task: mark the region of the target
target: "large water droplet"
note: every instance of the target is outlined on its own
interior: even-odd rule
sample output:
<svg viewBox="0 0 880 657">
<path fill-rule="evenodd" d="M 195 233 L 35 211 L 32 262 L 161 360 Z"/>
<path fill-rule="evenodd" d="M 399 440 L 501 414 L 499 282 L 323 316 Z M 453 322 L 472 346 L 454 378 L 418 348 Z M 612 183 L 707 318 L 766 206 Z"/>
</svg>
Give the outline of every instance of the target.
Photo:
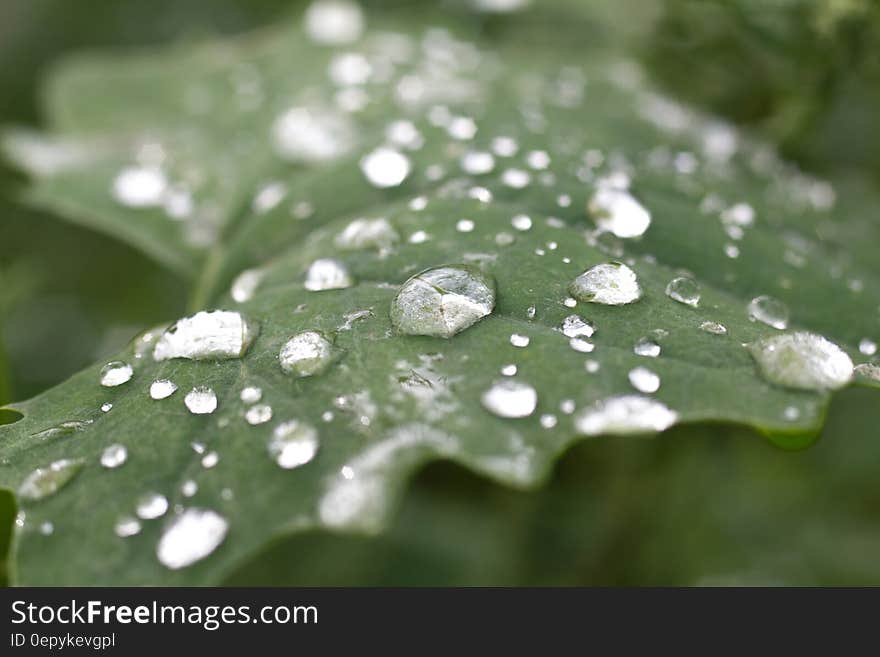
<svg viewBox="0 0 880 657">
<path fill-rule="evenodd" d="M 127 363 L 120 361 L 114 361 L 107 364 L 101 369 L 100 376 L 100 384 L 105 387 L 115 387 L 123 384 L 131 380 L 133 373 L 133 368 Z"/>
<path fill-rule="evenodd" d="M 530 416 L 535 410 L 537 406 L 537 393 L 534 387 L 526 383 L 511 379 L 497 381 L 487 390 L 483 394 L 481 398 L 483 406 L 493 414 L 503 418 L 522 418 Z"/>
<path fill-rule="evenodd" d="M 389 188 L 399 186 L 408 176 L 411 170 L 411 163 L 408 157 L 396 150 L 386 147 L 380 147 L 366 155 L 360 162 L 361 169 L 370 184 L 378 188 Z"/>
<path fill-rule="evenodd" d="M 632 303 L 640 299 L 642 294 L 635 272 L 624 264 L 615 262 L 596 265 L 579 276 L 569 285 L 569 292 L 576 300 L 609 305 L 622 305 Z"/>
<path fill-rule="evenodd" d="M 174 570 L 186 567 L 208 556 L 223 542 L 228 530 L 228 523 L 222 516 L 211 510 L 191 508 L 178 515 L 165 530 L 157 546 L 157 556 L 160 562 L 168 568 Z"/>
<path fill-rule="evenodd" d="M 749 316 L 752 320 L 756 320 L 777 329 L 782 330 L 787 328 L 789 320 L 789 311 L 786 305 L 782 301 L 766 295 L 762 295 L 752 299 L 747 308 Z"/>
<path fill-rule="evenodd" d="M 651 215 L 647 210 L 627 189 L 616 182 L 616 178 L 607 178 L 599 181 L 596 189 L 588 204 L 588 209 L 600 230 L 612 233 L 620 238 L 631 238 L 643 236 L 651 224 Z"/>
<path fill-rule="evenodd" d="M 55 493 L 69 482 L 80 470 L 84 463 L 81 459 L 61 459 L 51 463 L 47 466 L 38 468 L 31 472 L 23 481 L 19 487 L 18 492 L 19 497 L 26 500 L 36 501 L 41 500 Z"/>
<path fill-rule="evenodd" d="M 358 4 L 349 0 L 316 0 L 307 9 L 304 16 L 304 27 L 307 35 L 312 41 L 325 45 L 341 45 L 351 43 L 358 40 L 364 31 L 365 22 L 363 12 Z"/>
<path fill-rule="evenodd" d="M 852 379 L 854 367 L 850 357 L 835 344 L 821 336 L 806 332 L 775 336 L 758 341 L 748 346 L 750 351 L 757 363 L 764 378 L 772 383 L 788 387 L 809 390 L 836 389 L 845 386 Z"/>
<path fill-rule="evenodd" d="M 391 320 L 397 330 L 404 334 L 449 338 L 466 329 L 493 311 L 495 303 L 495 285 L 492 277 L 469 265 L 445 265 L 426 270 L 412 277 L 405 282 L 391 304 Z"/>
<path fill-rule="evenodd" d="M 136 512 L 138 517 L 145 520 L 154 519 L 160 517 L 166 513 L 169 506 L 167 498 L 161 494 L 155 493 L 148 493 L 139 498 L 136 504 Z"/>
<path fill-rule="evenodd" d="M 307 271 L 304 286 L 308 291 L 319 291 L 348 288 L 354 284 L 354 280 L 345 264 L 339 260 L 328 258 L 322 258 L 312 262 Z"/>
<path fill-rule="evenodd" d="M 126 447 L 121 444 L 112 444 L 104 450 L 100 458 L 100 462 L 103 467 L 110 469 L 118 468 L 126 462 L 128 454 Z"/>
<path fill-rule="evenodd" d="M 693 307 L 697 307 L 701 298 L 701 294 L 699 286 L 693 279 L 686 277 L 677 277 L 670 281 L 666 288 L 666 293 L 668 297 L 680 303 Z"/>
<path fill-rule="evenodd" d="M 218 310 L 199 312 L 192 316 L 178 320 L 175 324 L 163 333 L 154 347 L 153 356 L 156 361 L 162 361 L 174 358 L 185 358 L 195 360 L 219 360 L 240 358 L 246 353 L 256 333 L 256 329 L 239 312 Z"/>
<path fill-rule="evenodd" d="M 184 404 L 191 413 L 196 414 L 211 414 L 216 410 L 218 402 L 215 392 L 209 387 L 203 386 L 199 386 L 192 389 L 184 398 Z"/>
<path fill-rule="evenodd" d="M 602 400 L 580 412 L 575 420 L 576 429 L 582 434 L 589 436 L 604 434 L 627 434 L 664 431 L 678 420 L 677 414 L 659 401 L 637 395 L 625 395 Z"/>
<path fill-rule="evenodd" d="M 292 469 L 303 465 L 311 461 L 317 453 L 319 446 L 318 433 L 316 429 L 309 424 L 295 420 L 290 420 L 276 427 L 268 444 L 269 453 L 278 465 L 285 469 Z"/>
<path fill-rule="evenodd" d="M 279 352 L 279 361 L 282 369 L 287 373 L 293 374 L 299 377 L 306 377 L 320 374 L 329 366 L 333 359 L 332 345 L 326 338 L 316 331 L 306 331 L 295 336 L 286 342 Z"/>
<path fill-rule="evenodd" d="M 335 159 L 349 152 L 355 143 L 352 125 L 345 116 L 323 109 L 319 110 L 302 107 L 294 107 L 281 114 L 275 121 L 272 128 L 273 143 L 276 151 L 282 158 L 293 162 L 318 163 Z"/>
<path fill-rule="evenodd" d="M 177 391 L 178 387 L 173 381 L 166 379 L 160 379 L 153 382 L 150 387 L 150 397 L 154 400 L 160 400 L 168 398 Z"/>
<path fill-rule="evenodd" d="M 644 367 L 637 367 L 629 372 L 628 377 L 630 382 L 635 389 L 642 393 L 651 394 L 657 392 L 660 387 L 660 377 L 652 371 Z"/>
<path fill-rule="evenodd" d="M 344 250 L 358 250 L 372 248 L 382 251 L 390 249 L 392 245 L 399 241 L 400 236 L 393 226 L 384 218 L 372 219 L 359 218 L 349 223 L 346 227 L 334 240 L 336 246 Z"/>
</svg>

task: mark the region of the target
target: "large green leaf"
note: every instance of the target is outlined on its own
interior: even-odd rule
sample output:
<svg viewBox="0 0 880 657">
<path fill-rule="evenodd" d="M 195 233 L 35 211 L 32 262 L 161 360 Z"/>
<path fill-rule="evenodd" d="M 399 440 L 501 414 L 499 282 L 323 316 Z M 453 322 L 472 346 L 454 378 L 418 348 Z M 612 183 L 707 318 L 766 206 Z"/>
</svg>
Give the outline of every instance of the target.
<svg viewBox="0 0 880 657">
<path fill-rule="evenodd" d="M 129 242 L 194 280 L 193 307 L 243 312 L 256 335 L 243 357 L 224 360 L 153 360 L 153 348 L 163 327 L 137 338 L 118 358 L 134 367 L 131 381 L 103 388 L 100 363 L 42 395 L 11 407 L 24 417 L 0 430 L 0 485 L 27 493 L 34 472 L 66 459 L 71 475 L 54 495 L 22 495 L 15 537 L 16 581 L 28 584 L 208 584 L 220 582 L 277 537 L 315 529 L 379 531 L 412 473 L 429 460 L 448 459 L 502 483 L 528 489 L 545 480 L 554 461 L 585 429 L 575 420 L 604 399 L 635 394 L 627 375 L 641 365 L 661 377 L 655 397 L 678 423 L 731 422 L 756 428 L 785 448 L 809 445 L 822 425 L 830 393 L 783 388 L 764 381 L 744 345 L 779 332 L 748 317 L 748 301 L 763 294 L 784 300 L 791 312 L 791 326 L 822 333 L 860 360 L 859 341 L 877 337 L 880 275 L 868 249 L 848 249 L 849 239 L 877 240 L 878 224 L 836 209 L 833 188 L 778 160 L 770 148 L 654 93 L 634 67 L 608 47 L 554 47 L 538 37 L 540 10 L 478 39 L 469 21 L 371 14 L 371 28 L 358 43 L 330 49 L 304 39 L 298 22 L 261 35 L 124 59 L 99 57 L 72 60 L 52 78 L 48 93 L 50 134 L 11 133 L 6 151 L 35 175 L 30 200 Z M 493 313 L 449 339 L 404 335 L 391 324 L 390 308 L 401 283 L 424 269 L 462 263 L 492 278 L 498 293 Z M 294 104 L 349 125 L 351 148 L 319 165 L 294 165 L 275 154 L 271 138 L 273 121 Z M 625 173 L 633 179 L 633 192 L 652 215 L 651 225 L 639 239 L 600 235 L 585 208 L 604 176 Z M 156 558 L 161 535 L 190 509 L 210 509 L 228 522 L 228 534 L 218 548 L 188 568 L 169 569 Z M 568 286 L 585 268 L 624 260 L 637 274 L 644 298 L 623 307 L 571 301 Z M 114 179 L 133 165 L 158 167 L 179 193 L 186 187 L 192 210 L 172 220 L 165 205 L 131 208 L 113 196 Z M 421 137 L 405 153 L 413 170 L 401 185 L 378 189 L 361 172 L 362 157 L 385 142 L 388 125 L 405 118 Z M 538 396 L 536 411 L 518 420 L 488 412 L 481 400 L 510 364 Z M 267 448 L 275 427 L 293 420 L 315 428 L 320 444 L 314 460 L 294 469 L 280 468 Z M 278 354 L 289 339 L 316 330 L 332 344 L 332 361 L 324 371 L 302 379 L 282 370 Z M 149 493 L 165 496 L 171 509 L 128 538 L 117 537 L 113 527 Z M 310 264 L 324 257 L 343 262 L 354 282 L 343 289 L 309 291 L 303 281 Z M 328 81 L 328 66 L 342 51 L 362 54 L 372 73 L 364 85 Z M 669 281 L 687 272 L 703 291 L 697 308 L 673 301 L 664 293 Z M 199 385 L 213 388 L 220 404 L 209 416 L 189 413 L 182 398 Z M 596 324 L 595 336 L 575 350 L 559 327 L 574 313 Z M 339 241 L 354 220 L 385 220 L 383 240 Z M 493 169 L 480 175 L 462 170 L 463 154 L 495 149 Z M 260 387 L 265 408 L 247 422 L 243 388 Z M 124 445 L 129 457 L 120 468 L 101 467 L 101 454 L 111 445 Z M 245 269 L 258 281 L 253 294 L 228 294 L 229 283 Z M 150 399 L 150 384 L 171 379 L 179 389 L 165 400 Z M 656 359 L 636 354 L 633 346 L 647 337 L 663 349 Z M 358 76 L 364 60 L 343 59 L 344 76 Z M 724 324 L 723 336 L 700 329 L 704 321 Z M 568 30 L 592 29 L 577 13 Z"/>
</svg>

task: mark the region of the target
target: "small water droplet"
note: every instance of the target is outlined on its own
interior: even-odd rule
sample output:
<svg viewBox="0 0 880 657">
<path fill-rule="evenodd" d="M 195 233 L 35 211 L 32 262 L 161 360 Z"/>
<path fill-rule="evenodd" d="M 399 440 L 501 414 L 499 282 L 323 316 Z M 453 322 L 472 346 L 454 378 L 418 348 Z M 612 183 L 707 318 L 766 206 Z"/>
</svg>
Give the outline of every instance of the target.
<svg viewBox="0 0 880 657">
<path fill-rule="evenodd" d="M 180 319 L 175 324 L 165 331 L 156 343 L 153 352 L 154 361 L 162 361 L 175 358 L 185 358 L 195 360 L 217 360 L 241 358 L 247 351 L 256 333 L 256 329 L 238 312 L 217 310 L 199 312 L 192 316 Z"/>
<path fill-rule="evenodd" d="M 515 364 L 510 364 L 503 366 L 500 370 L 501 374 L 505 376 L 513 376 L 517 374 L 518 368 Z"/>
<path fill-rule="evenodd" d="M 838 389 L 849 383 L 853 376 L 854 366 L 849 356 L 835 344 L 821 336 L 806 332 L 798 332 L 763 339 L 749 345 L 749 349 L 765 379 L 774 384 L 793 388 L 811 390 Z"/>
<path fill-rule="evenodd" d="M 103 451 L 100 460 L 101 465 L 106 468 L 111 469 L 117 468 L 121 466 L 126 462 L 128 455 L 127 449 L 124 445 L 116 443 L 109 446 Z"/>
<path fill-rule="evenodd" d="M 54 532 L 54 527 L 53 523 L 49 521 L 44 521 L 46 522 L 41 523 L 39 527 L 39 531 L 41 535 L 46 536 L 51 536 Z"/>
<path fill-rule="evenodd" d="M 150 387 L 150 397 L 154 400 L 160 400 L 168 398 L 177 391 L 178 387 L 174 382 L 167 379 L 160 379 L 153 382 Z"/>
<path fill-rule="evenodd" d="M 115 524 L 114 531 L 117 536 L 121 538 L 125 538 L 134 536 L 140 533 L 142 527 L 140 521 L 132 516 L 126 515 L 119 518 Z"/>
<path fill-rule="evenodd" d="M 342 45 L 351 43 L 358 40 L 364 31 L 365 21 L 362 9 L 357 3 L 350 0 L 316 0 L 310 4 L 304 15 L 304 24 L 305 32 L 312 41 L 324 45 Z"/>
<path fill-rule="evenodd" d="M 190 391 L 184 398 L 184 404 L 191 413 L 196 414 L 211 414 L 216 410 L 218 402 L 215 392 L 209 387 L 203 386 L 197 386 Z"/>
<path fill-rule="evenodd" d="M 560 330 L 568 338 L 582 337 L 590 338 L 595 332 L 595 325 L 591 322 L 577 315 L 569 315 L 564 319 Z"/>
<path fill-rule="evenodd" d="M 136 513 L 138 517 L 144 520 L 149 520 L 159 518 L 167 512 L 169 505 L 166 497 L 158 493 L 149 493 L 140 497 L 136 503 Z"/>
<path fill-rule="evenodd" d="M 112 193 L 114 197 L 120 204 L 134 208 L 144 208 L 160 206 L 164 201 L 168 187 L 167 178 L 161 170 L 153 167 L 129 167 L 121 170 L 115 178 L 112 187 Z"/>
<path fill-rule="evenodd" d="M 495 160 L 492 154 L 488 152 L 478 151 L 471 151 L 464 154 L 460 161 L 460 165 L 463 171 L 471 175 L 483 175 L 491 172 L 495 166 Z"/>
<path fill-rule="evenodd" d="M 469 219 L 462 219 L 457 222 L 456 227 L 456 231 L 466 233 L 473 231 L 475 227 L 475 223 Z"/>
<path fill-rule="evenodd" d="M 103 404 L 100 408 L 101 412 L 106 413 L 108 413 L 113 408 L 113 404 L 109 402 Z"/>
<path fill-rule="evenodd" d="M 595 345 L 591 342 L 583 338 L 577 337 L 569 339 L 569 346 L 574 350 L 580 353 L 589 353 L 595 350 Z"/>
<path fill-rule="evenodd" d="M 223 541 L 228 531 L 228 523 L 222 516 L 211 510 L 195 508 L 190 508 L 175 517 L 173 521 L 165 530 L 157 546 L 157 558 L 166 567 L 173 570 L 181 569 L 209 556 Z"/>
<path fill-rule="evenodd" d="M 861 354 L 868 356 L 872 356 L 877 353 L 878 347 L 876 342 L 868 338 L 863 338 L 859 344 L 859 350 Z"/>
<path fill-rule="evenodd" d="M 557 417 L 552 414 L 544 414 L 540 417 L 539 421 L 542 427 L 546 429 L 550 429 L 556 426 L 558 422 Z"/>
<path fill-rule="evenodd" d="M 305 331 L 295 336 L 286 342 L 279 352 L 279 360 L 282 370 L 287 373 L 300 377 L 314 376 L 323 372 L 331 363 L 333 359 L 332 345 L 326 338 L 316 331 Z"/>
<path fill-rule="evenodd" d="M 354 279 L 345 264 L 339 260 L 328 258 L 314 260 L 307 270 L 304 286 L 307 291 L 319 291 L 348 288 L 354 284 Z"/>
<path fill-rule="evenodd" d="M 661 346 L 654 340 L 648 337 L 642 337 L 635 344 L 633 350 L 636 355 L 647 357 L 658 357 L 661 352 Z"/>
<path fill-rule="evenodd" d="M 531 174 L 527 171 L 516 168 L 505 169 L 501 176 L 501 182 L 506 186 L 515 189 L 522 189 L 528 186 L 531 181 Z"/>
<path fill-rule="evenodd" d="M 233 282 L 230 290 L 230 294 L 234 301 L 238 303 L 244 303 L 252 299 L 256 291 L 264 276 L 264 271 L 256 269 L 249 269 L 240 273 Z"/>
<path fill-rule="evenodd" d="M 272 126 L 272 137 L 275 150 L 279 156 L 291 162 L 318 163 L 329 161 L 340 157 L 350 151 L 355 142 L 354 129 L 348 118 L 341 114 L 321 108 L 292 107 L 277 117 Z"/>
<path fill-rule="evenodd" d="M 642 294 L 635 272 L 624 264 L 618 263 L 603 263 L 595 266 L 578 276 L 569 286 L 569 292 L 576 300 L 607 305 L 622 305 L 632 303 L 639 300 Z"/>
<path fill-rule="evenodd" d="M 514 347 L 523 348 L 527 347 L 530 343 L 530 337 L 525 335 L 515 333 L 510 335 L 510 344 L 514 346 Z"/>
<path fill-rule="evenodd" d="M 727 328 L 722 324 L 715 322 L 709 321 L 705 321 L 700 324 L 700 329 L 705 332 L 717 335 L 723 335 L 727 334 Z"/>
<path fill-rule="evenodd" d="M 181 493 L 186 497 L 193 497 L 198 491 L 198 484 L 193 480 L 186 480 L 181 486 Z"/>
<path fill-rule="evenodd" d="M 481 398 L 483 406 L 493 414 L 503 418 L 522 418 L 530 416 L 535 410 L 537 406 L 537 392 L 531 385 L 512 379 L 496 381 L 488 390 L 484 392 Z"/>
<path fill-rule="evenodd" d="M 492 278 L 474 267 L 466 265 L 445 265 L 426 270 L 413 276 L 404 283 L 391 305 L 391 320 L 398 332 L 405 334 L 449 338 L 468 328 L 492 312 L 495 302 L 495 284 Z"/>
<path fill-rule="evenodd" d="M 380 147 L 365 156 L 360 163 L 361 170 L 369 183 L 378 188 L 388 188 L 400 186 L 411 172 L 411 163 L 408 157 L 396 150 L 386 147 Z"/>
<path fill-rule="evenodd" d="M 533 225 L 532 219 L 527 215 L 519 214 L 514 216 L 511 220 L 511 224 L 516 230 L 525 232 L 531 229 Z"/>
<path fill-rule="evenodd" d="M 670 281 L 666 288 L 666 295 L 677 302 L 693 307 L 697 307 L 701 297 L 700 287 L 693 279 L 686 277 L 676 277 Z"/>
<path fill-rule="evenodd" d="M 373 248 L 383 252 L 389 250 L 400 238 L 399 234 L 385 218 L 371 219 L 360 218 L 352 221 L 346 227 L 333 241 L 338 248 L 345 250 L 359 250 Z"/>
<path fill-rule="evenodd" d="M 247 404 L 254 404 L 258 402 L 262 399 L 262 389 L 255 386 L 246 386 L 240 393 L 240 397 L 241 401 Z"/>
<path fill-rule="evenodd" d="M 133 375 L 133 368 L 127 363 L 120 361 L 114 361 L 107 364 L 101 369 L 100 376 L 100 384 L 105 387 L 116 387 L 130 381 Z"/>
<path fill-rule="evenodd" d="M 759 321 L 778 330 L 783 330 L 788 327 L 789 317 L 789 311 L 786 305 L 782 301 L 766 295 L 762 295 L 755 298 L 750 302 L 747 309 L 750 319 Z"/>
<path fill-rule="evenodd" d="M 582 435 L 593 436 L 604 434 L 615 434 L 620 435 L 649 432 L 660 432 L 673 425 L 678 419 L 677 414 L 660 402 L 653 399 L 636 395 L 625 395 L 597 401 L 594 405 L 583 410 L 575 419 L 575 427 Z"/>
<path fill-rule="evenodd" d="M 659 390 L 661 381 L 659 376 L 652 371 L 644 367 L 637 367 L 630 371 L 628 375 L 629 380 L 633 387 L 640 392 L 648 394 L 654 393 Z"/>
<path fill-rule="evenodd" d="M 69 482 L 80 470 L 84 463 L 81 459 L 61 459 L 53 462 L 47 466 L 38 468 L 31 472 L 23 481 L 19 487 L 18 492 L 19 497 L 26 500 L 36 501 L 41 500 L 54 494 Z"/>
<path fill-rule="evenodd" d="M 290 420 L 276 427 L 268 444 L 268 450 L 270 455 L 281 468 L 292 469 L 309 463 L 317 453 L 319 446 L 318 433 L 316 429 L 309 424 L 295 420 Z"/>
<path fill-rule="evenodd" d="M 589 373 L 594 373 L 598 372 L 601 366 L 599 362 L 594 360 L 587 360 L 585 363 L 585 370 Z"/>
<path fill-rule="evenodd" d="M 616 177 L 608 177 L 598 181 L 596 189 L 588 204 L 589 211 L 601 231 L 609 232 L 622 239 L 628 239 L 642 236 L 647 230 L 651 223 L 651 216 L 647 209 L 633 196 L 625 186 L 621 186 Z"/>
<path fill-rule="evenodd" d="M 264 404 L 258 404 L 248 409 L 245 414 L 246 422 L 251 425 L 256 425 L 263 424 L 271 420 L 273 413 L 271 406 Z"/>
<path fill-rule="evenodd" d="M 202 467 L 206 469 L 210 469 L 216 466 L 219 462 L 220 458 L 219 454 L 215 451 L 211 451 L 203 455 L 201 462 Z"/>
</svg>

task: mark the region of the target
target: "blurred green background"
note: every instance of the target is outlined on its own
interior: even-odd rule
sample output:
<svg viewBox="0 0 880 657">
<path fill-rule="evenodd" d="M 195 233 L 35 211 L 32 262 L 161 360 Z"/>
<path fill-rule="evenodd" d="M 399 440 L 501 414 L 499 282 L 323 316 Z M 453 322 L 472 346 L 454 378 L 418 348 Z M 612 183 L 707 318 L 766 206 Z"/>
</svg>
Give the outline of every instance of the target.
<svg viewBox="0 0 880 657">
<path fill-rule="evenodd" d="M 374 539 L 314 535 L 285 540 L 256 558 L 229 581 L 235 584 L 880 584 L 880 493 L 875 469 L 880 460 L 880 406 L 868 391 L 851 390 L 836 398 L 823 439 L 806 453 L 783 453 L 744 429 L 717 426 L 678 428 L 657 441 L 624 439 L 586 442 L 560 461 L 554 480 L 538 494 L 506 491 L 450 465 L 432 466 L 420 475 L 388 534 Z M 597 15 L 611 28 L 604 36 L 629 50 L 669 92 L 745 125 L 778 144 L 782 152 L 806 168 L 836 179 L 880 184 L 880 4 L 869 0 L 643 0 L 548 0 L 553 7 L 565 5 Z M 20 206 L 15 200 L 25 181 L 5 165 L 0 170 L 0 403 L 32 396 L 125 344 L 139 329 L 184 313 L 186 287 L 130 247 Z M 71 50 L 141 46 L 245 30 L 283 18 L 292 3 L 275 0 L 93 0 L 74 8 L 68 0 L 3 0 L 0 9 L 0 124 L 40 125 L 39 80 L 51 63 Z M 460 0 L 450 0 L 450 10 L 460 10 Z"/>
</svg>

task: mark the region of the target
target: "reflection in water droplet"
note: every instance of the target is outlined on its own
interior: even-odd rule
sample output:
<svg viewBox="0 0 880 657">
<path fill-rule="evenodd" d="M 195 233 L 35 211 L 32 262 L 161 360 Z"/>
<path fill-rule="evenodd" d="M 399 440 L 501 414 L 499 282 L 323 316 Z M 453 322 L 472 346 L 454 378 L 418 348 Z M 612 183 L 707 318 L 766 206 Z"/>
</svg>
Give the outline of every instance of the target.
<svg viewBox="0 0 880 657">
<path fill-rule="evenodd" d="M 247 423 L 253 426 L 266 423 L 271 420 L 273 413 L 271 406 L 264 404 L 258 404 L 248 409 L 245 414 L 245 419 Z"/>
<path fill-rule="evenodd" d="M 580 412 L 575 419 L 575 427 L 582 435 L 593 436 L 604 434 L 627 434 L 664 431 L 678 420 L 677 414 L 659 401 L 637 395 L 625 395 L 602 400 Z"/>
<path fill-rule="evenodd" d="M 657 342 L 652 339 L 647 337 L 642 337 L 635 344 L 633 350 L 636 355 L 647 357 L 658 357 L 661 352 L 661 347 Z"/>
<path fill-rule="evenodd" d="M 150 397 L 154 400 L 160 400 L 165 399 L 172 395 L 178 388 L 177 384 L 167 379 L 160 379 L 153 382 L 150 387 Z"/>
<path fill-rule="evenodd" d="M 629 380 L 633 387 L 640 392 L 648 394 L 654 393 L 659 390 L 661 381 L 659 375 L 644 367 L 637 367 L 630 371 L 628 375 Z"/>
<path fill-rule="evenodd" d="M 222 516 L 212 510 L 191 508 L 178 515 L 165 530 L 157 546 L 157 556 L 160 562 L 168 568 L 174 570 L 186 567 L 210 555 L 224 540 L 228 530 L 228 523 Z"/>
<path fill-rule="evenodd" d="M 120 361 L 114 361 L 107 364 L 101 369 L 100 376 L 100 384 L 105 387 L 115 387 L 123 384 L 131 380 L 133 373 L 133 368 L 127 363 Z"/>
<path fill-rule="evenodd" d="M 258 287 L 264 276 L 264 271 L 257 269 L 249 269 L 240 273 L 233 282 L 230 290 L 230 294 L 234 301 L 238 303 L 244 303 L 252 299 Z"/>
<path fill-rule="evenodd" d="M 699 286 L 693 279 L 686 277 L 676 277 L 666 286 L 666 293 L 668 297 L 680 303 L 693 307 L 697 307 L 701 298 L 701 294 Z"/>
<path fill-rule="evenodd" d="M 651 224 L 651 216 L 647 209 L 624 187 L 618 185 L 616 179 L 609 177 L 598 182 L 596 190 L 588 202 L 588 209 L 600 230 L 612 233 L 617 237 L 625 239 L 639 237 L 645 233 Z"/>
<path fill-rule="evenodd" d="M 537 406 L 537 392 L 531 385 L 512 379 L 497 381 L 487 390 L 483 393 L 481 400 L 484 407 L 495 415 L 504 418 L 522 418 L 530 416 L 535 410 Z"/>
<path fill-rule="evenodd" d="M 354 279 L 344 263 L 338 260 L 329 258 L 314 260 L 307 270 L 304 286 L 308 291 L 319 291 L 348 288 L 354 284 Z"/>
<path fill-rule="evenodd" d="M 767 325 L 780 330 L 787 328 L 789 320 L 789 310 L 782 301 L 766 295 L 762 295 L 755 298 L 750 302 L 747 309 L 750 319 L 759 321 Z"/>
<path fill-rule="evenodd" d="M 120 171 L 113 181 L 112 192 L 115 199 L 121 204 L 129 207 L 140 208 L 156 207 L 163 203 L 168 187 L 168 181 L 161 170 L 149 167 L 129 167 Z"/>
<path fill-rule="evenodd" d="M 332 346 L 330 342 L 319 333 L 315 331 L 306 331 L 295 336 L 286 342 L 279 352 L 279 361 L 283 371 L 298 377 L 306 377 L 320 374 L 329 366 L 333 359 Z"/>
<path fill-rule="evenodd" d="M 310 4 L 304 15 L 304 24 L 305 32 L 312 41 L 324 45 L 344 45 L 358 40 L 364 31 L 365 23 L 363 12 L 358 4 L 349 0 L 316 0 Z"/>
<path fill-rule="evenodd" d="M 162 334 L 154 347 L 153 356 L 157 362 L 175 358 L 185 358 L 195 360 L 219 360 L 240 358 L 246 353 L 256 333 L 255 329 L 239 312 L 218 310 L 209 312 L 203 311 L 190 317 L 182 318 Z"/>
<path fill-rule="evenodd" d="M 850 357 L 836 345 L 823 337 L 812 333 L 800 332 L 776 336 L 758 341 L 749 345 L 749 349 L 765 379 L 774 384 L 800 389 L 812 390 L 837 389 L 849 383 L 853 375 L 854 368 Z"/>
<path fill-rule="evenodd" d="M 149 493 L 139 498 L 136 504 L 136 512 L 138 517 L 145 520 L 154 519 L 160 517 L 166 513 L 169 505 L 167 500 L 163 495 L 156 493 Z"/>
<path fill-rule="evenodd" d="M 61 459 L 53 462 L 47 466 L 38 468 L 31 472 L 22 482 L 18 490 L 18 495 L 21 499 L 35 501 L 41 500 L 54 494 L 69 482 L 80 470 L 84 463 L 81 459 Z"/>
<path fill-rule="evenodd" d="M 595 325 L 591 322 L 577 315 L 569 315 L 563 321 L 561 328 L 562 333 L 567 337 L 573 338 L 578 337 L 584 337 L 589 338 L 595 333 Z"/>
<path fill-rule="evenodd" d="M 722 324 L 715 322 L 709 321 L 705 321 L 700 324 L 700 329 L 705 332 L 717 335 L 725 335 L 727 332 L 727 328 Z"/>
<path fill-rule="evenodd" d="M 184 404 L 191 413 L 196 414 L 212 414 L 216 409 L 218 404 L 216 395 L 211 388 L 204 386 L 199 386 L 192 389 L 184 398 Z"/>
<path fill-rule="evenodd" d="M 291 420 L 276 426 L 268 445 L 269 453 L 278 465 L 285 469 L 292 469 L 303 465 L 311 461 L 317 453 L 319 446 L 318 433 L 316 429 L 310 425 L 296 420 Z"/>
<path fill-rule="evenodd" d="M 492 312 L 495 302 L 495 286 L 493 278 L 476 268 L 466 265 L 445 265 L 426 270 L 412 277 L 405 282 L 391 304 L 391 320 L 398 332 L 409 335 L 419 335 L 449 338 L 466 329 Z"/>
<path fill-rule="evenodd" d="M 373 219 L 366 219 L 362 218 L 351 221 L 346 227 L 333 241 L 338 248 L 345 250 L 357 250 L 373 248 L 383 252 L 391 248 L 400 238 L 398 233 L 390 223 L 385 218 Z"/>
<path fill-rule="evenodd" d="M 408 157 L 396 150 L 385 147 L 380 147 L 365 156 L 360 163 L 361 170 L 371 185 L 378 188 L 388 188 L 400 186 L 409 175 L 411 170 L 411 163 Z"/>
<path fill-rule="evenodd" d="M 624 264 L 618 263 L 604 263 L 593 267 L 580 275 L 569 285 L 569 293 L 577 300 L 608 305 L 620 305 L 632 303 L 640 299 L 642 294 L 635 272 Z"/>
<path fill-rule="evenodd" d="M 140 533 L 142 527 L 138 519 L 132 516 L 125 515 L 119 518 L 115 524 L 114 531 L 117 536 L 123 538 L 134 536 Z"/>
<path fill-rule="evenodd" d="M 121 444 L 114 444 L 107 447 L 103 452 L 100 458 L 100 462 L 102 466 L 109 469 L 113 469 L 121 466 L 126 462 L 128 454 L 126 447 Z"/>
</svg>

